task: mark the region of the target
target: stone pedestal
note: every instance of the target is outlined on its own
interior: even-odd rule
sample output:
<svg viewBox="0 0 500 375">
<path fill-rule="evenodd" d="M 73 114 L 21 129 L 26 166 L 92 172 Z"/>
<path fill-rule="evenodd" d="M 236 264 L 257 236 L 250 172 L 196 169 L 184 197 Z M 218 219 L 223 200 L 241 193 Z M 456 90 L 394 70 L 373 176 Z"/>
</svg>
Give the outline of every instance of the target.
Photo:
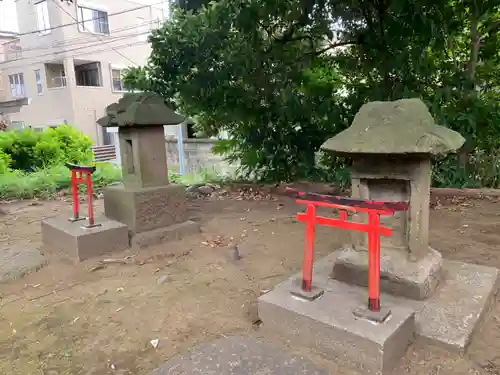
<svg viewBox="0 0 500 375">
<path fill-rule="evenodd" d="M 111 186 L 104 189 L 104 204 L 106 216 L 127 225 L 132 235 L 132 243 L 141 247 L 158 244 L 170 240 L 180 239 L 185 235 L 199 232 L 199 224 L 187 220 L 187 201 L 185 195 L 185 187 L 173 184 L 153 187 L 139 187 Z"/>
<path fill-rule="evenodd" d="M 380 288 L 382 292 L 388 293 L 418 300 L 423 300 L 432 296 L 442 277 L 442 257 L 440 253 L 430 248 L 426 256 L 416 261 L 409 260 L 407 254 L 396 250 L 386 249 L 382 249 L 380 261 Z M 348 248 L 341 250 L 334 264 L 333 275 L 337 280 L 361 286 L 368 286 L 368 257 L 366 252 L 358 251 Z"/>
<path fill-rule="evenodd" d="M 84 228 L 85 221 L 70 222 L 67 218 L 57 217 L 46 219 L 42 221 L 42 239 L 44 247 L 44 251 L 51 252 L 61 252 L 73 260 L 81 261 L 110 252 L 124 250 L 129 247 L 129 238 L 128 229 L 125 224 L 102 217 L 96 218 L 96 223 L 101 225 L 90 228 Z"/>
<path fill-rule="evenodd" d="M 341 282 L 331 278 L 331 265 L 335 264 L 341 253 L 336 252 L 316 263 L 312 280 L 317 286 L 325 291 L 323 295 L 312 301 L 295 297 L 290 291 L 293 284 L 299 275 L 295 275 L 258 299 L 259 318 L 263 321 L 263 329 L 279 334 L 286 341 L 313 348 L 321 353 L 328 359 L 341 361 L 342 363 L 370 374 L 390 374 L 392 369 L 403 356 L 414 335 L 428 340 L 432 343 L 463 352 L 469 343 L 475 328 L 480 322 L 494 295 L 498 278 L 498 269 L 452 261 L 444 261 L 442 268 L 443 276 L 440 286 L 430 299 L 419 301 L 383 293 L 381 297 L 381 308 L 391 310 L 389 318 L 378 324 L 371 321 L 357 318 L 357 311 L 360 306 L 366 306 L 367 301 L 366 288 Z"/>
<path fill-rule="evenodd" d="M 291 293 L 295 276 L 279 285 L 270 292 L 260 297 L 258 302 L 259 316 L 264 323 L 263 328 L 279 335 L 286 341 L 316 350 L 327 358 L 333 360 L 337 359 L 346 365 L 368 374 L 389 374 L 414 340 L 416 331 L 414 310 L 403 304 L 385 304 L 390 311 L 390 316 L 382 323 L 376 323 L 368 319 L 360 319 L 356 314 L 360 307 L 366 306 L 367 300 L 366 294 L 361 290 L 353 294 L 353 288 L 336 281 L 329 281 L 331 262 L 321 261 L 317 265 L 313 279 L 317 286 L 325 290 L 323 295 L 312 301 L 298 298 Z"/>
<path fill-rule="evenodd" d="M 181 185 L 167 185 L 143 188 L 139 187 L 126 187 L 122 185 L 111 186 L 104 189 L 104 205 L 106 217 L 123 223 L 127 225 L 132 234 L 136 234 L 183 222 L 187 220 L 187 203 L 185 195 L 185 188 Z"/>
</svg>

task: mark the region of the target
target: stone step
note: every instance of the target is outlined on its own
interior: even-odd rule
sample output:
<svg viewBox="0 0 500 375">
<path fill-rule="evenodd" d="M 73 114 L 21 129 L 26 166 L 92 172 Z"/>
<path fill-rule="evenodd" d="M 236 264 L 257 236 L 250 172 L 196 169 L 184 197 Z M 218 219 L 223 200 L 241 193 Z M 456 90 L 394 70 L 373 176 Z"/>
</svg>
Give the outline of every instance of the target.
<svg viewBox="0 0 500 375">
<path fill-rule="evenodd" d="M 339 362 L 364 374 L 388 374 L 393 370 L 415 338 L 415 311 L 403 305 L 390 305 L 390 314 L 380 323 L 367 319 L 358 317 L 352 313 L 367 305 L 366 293 L 357 293 L 336 281 L 329 283 L 323 294 L 314 300 L 301 299 L 292 294 L 299 287 L 290 279 L 259 299 L 258 308 L 259 316 L 263 323 L 262 329 L 281 336 L 286 343 L 310 348 L 320 353 L 327 359 Z"/>
<path fill-rule="evenodd" d="M 193 347 L 186 352 L 172 358 L 159 368 L 148 375 L 197 375 L 201 374 L 228 375 L 329 375 L 328 371 L 319 367 L 309 360 L 299 356 L 291 355 L 276 347 L 249 336 L 232 336 Z"/>
<path fill-rule="evenodd" d="M 443 261 L 443 277 L 438 288 L 432 297 L 423 301 L 412 300 L 385 294 L 381 295 L 382 308 L 390 311 L 389 318 L 380 323 L 357 317 L 355 313 L 360 307 L 367 305 L 367 288 L 348 284 L 332 279 L 332 270 L 338 253 L 334 253 L 315 264 L 313 282 L 317 290 L 324 291 L 314 300 L 296 297 L 298 288 L 296 282 L 300 275 L 290 278 L 259 298 L 258 308 L 263 330 L 282 337 L 286 343 L 310 348 L 320 353 L 328 360 L 336 361 L 367 374 L 389 374 L 404 355 L 415 336 L 421 336 L 436 344 L 443 344 L 449 348 L 463 351 L 470 341 L 473 332 L 487 308 L 494 293 L 499 271 L 493 268 L 452 261 Z"/>
<path fill-rule="evenodd" d="M 49 253 L 56 253 L 60 256 L 77 261 L 83 261 L 98 256 L 116 251 L 122 251 L 129 248 L 129 238 L 128 229 L 126 225 L 117 221 L 111 220 L 103 216 L 99 216 L 95 218 L 96 226 L 88 228 L 84 226 L 88 224 L 87 219 L 80 221 L 70 221 L 64 217 L 55 217 L 44 219 L 41 226 L 42 238 L 44 252 Z"/>
</svg>

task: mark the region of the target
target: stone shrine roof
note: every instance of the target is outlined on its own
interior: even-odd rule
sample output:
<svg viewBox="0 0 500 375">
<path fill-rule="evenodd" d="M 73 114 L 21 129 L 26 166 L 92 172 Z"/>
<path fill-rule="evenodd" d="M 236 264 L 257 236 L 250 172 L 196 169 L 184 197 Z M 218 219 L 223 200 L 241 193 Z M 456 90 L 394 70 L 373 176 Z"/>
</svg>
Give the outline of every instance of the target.
<svg viewBox="0 0 500 375">
<path fill-rule="evenodd" d="M 334 153 L 349 154 L 420 154 L 441 155 L 458 150 L 466 140 L 457 132 L 442 126 L 436 125 L 434 120 L 424 102 L 419 99 L 402 99 L 397 101 L 383 102 L 370 102 L 362 106 L 356 115 L 351 126 L 328 140 L 321 146 L 322 150 Z"/>
<path fill-rule="evenodd" d="M 106 115 L 96 122 L 103 127 L 122 127 L 172 125 L 177 125 L 185 121 L 184 117 L 178 114 L 169 107 L 161 96 L 153 93 L 130 93 L 125 95 L 116 103 L 112 103 L 106 107 Z"/>
</svg>

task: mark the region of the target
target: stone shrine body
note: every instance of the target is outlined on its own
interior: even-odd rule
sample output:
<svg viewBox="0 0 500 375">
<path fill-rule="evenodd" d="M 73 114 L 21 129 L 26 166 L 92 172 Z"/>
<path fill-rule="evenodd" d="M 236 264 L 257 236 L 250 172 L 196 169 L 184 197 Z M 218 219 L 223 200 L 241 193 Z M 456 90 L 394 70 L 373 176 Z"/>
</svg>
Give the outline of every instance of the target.
<svg viewBox="0 0 500 375">
<path fill-rule="evenodd" d="M 447 128 L 436 125 L 425 104 L 418 99 L 407 99 L 394 102 L 375 102 L 364 105 L 357 114 L 351 127 L 324 143 L 322 150 L 347 156 L 352 159 L 352 198 L 380 201 L 404 201 L 409 203 L 409 210 L 405 212 L 398 212 L 393 217 L 383 216 L 380 221 L 393 229 L 393 236 L 381 238 L 381 290 L 394 294 L 420 300 L 431 297 L 439 281 L 442 263 L 441 254 L 429 247 L 429 205 L 431 178 L 431 157 L 455 151 L 462 146 L 465 141 L 461 135 Z M 334 265 L 335 279 L 360 285 L 367 285 L 367 235 L 353 232 L 352 237 L 352 244 L 342 251 Z"/>
<path fill-rule="evenodd" d="M 315 264 L 313 284 L 325 292 L 313 300 L 300 300 L 291 294 L 298 276 L 294 276 L 259 298 L 259 313 L 263 326 L 302 346 L 313 348 L 329 359 L 337 358 L 349 366 L 368 374 L 389 374 L 417 335 L 460 351 L 465 349 L 495 290 L 498 277 L 498 269 L 442 259 L 440 252 L 429 247 L 429 210 L 432 157 L 456 151 L 464 144 L 464 138 L 456 132 L 436 124 L 424 103 L 418 99 L 405 99 L 392 102 L 371 102 L 362 106 L 350 127 L 324 143 L 322 149 L 327 152 L 352 158 L 352 199 L 392 202 L 408 202 L 408 210 L 381 217 L 381 224 L 392 229 L 392 237 L 381 237 L 380 254 L 380 275 L 381 305 L 390 311 L 390 319 L 376 322 L 355 314 L 359 307 L 366 304 L 368 273 L 367 233 L 350 231 L 350 242 Z M 366 217 L 358 213 L 351 220 L 366 223 Z"/>
<path fill-rule="evenodd" d="M 104 206 L 106 216 L 127 225 L 132 236 L 132 242 L 140 246 L 152 245 L 171 239 L 179 239 L 184 235 L 200 231 L 198 224 L 187 220 L 187 204 L 184 186 L 169 183 L 164 131 L 164 125 L 176 125 L 184 121 L 184 118 L 173 111 L 161 96 L 151 93 L 140 93 L 136 94 L 127 94 L 116 103 L 109 105 L 106 110 L 107 115 L 97 121 L 102 127 L 118 127 L 118 134 L 122 165 L 123 185 L 107 187 L 104 191 Z"/>
</svg>

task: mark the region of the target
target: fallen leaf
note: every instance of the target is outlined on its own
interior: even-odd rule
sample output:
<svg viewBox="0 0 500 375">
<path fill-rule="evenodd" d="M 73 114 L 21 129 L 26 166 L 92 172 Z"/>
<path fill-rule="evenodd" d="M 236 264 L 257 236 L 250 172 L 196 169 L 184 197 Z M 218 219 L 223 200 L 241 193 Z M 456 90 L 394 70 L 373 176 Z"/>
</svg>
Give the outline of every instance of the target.
<svg viewBox="0 0 500 375">
<path fill-rule="evenodd" d="M 129 262 L 125 259 L 104 259 L 99 263 L 106 264 L 129 264 Z"/>
<path fill-rule="evenodd" d="M 156 349 L 157 348 L 159 344 L 159 340 L 157 339 L 152 339 L 154 340 L 150 340 L 150 344 Z"/>
<path fill-rule="evenodd" d="M 94 272 L 98 270 L 100 270 L 106 268 L 104 265 L 97 265 L 90 269 L 90 272 Z"/>
</svg>

